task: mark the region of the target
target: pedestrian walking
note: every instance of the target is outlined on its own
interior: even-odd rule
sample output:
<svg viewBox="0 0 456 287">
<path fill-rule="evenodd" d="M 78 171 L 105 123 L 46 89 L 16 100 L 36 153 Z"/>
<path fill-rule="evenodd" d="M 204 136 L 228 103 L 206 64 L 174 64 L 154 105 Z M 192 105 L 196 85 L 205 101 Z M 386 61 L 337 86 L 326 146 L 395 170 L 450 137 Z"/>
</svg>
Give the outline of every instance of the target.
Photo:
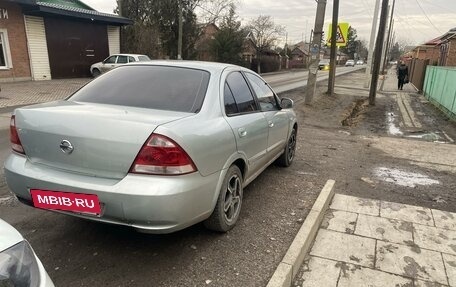
<svg viewBox="0 0 456 287">
<path fill-rule="evenodd" d="M 397 69 L 398 86 L 398 90 L 403 90 L 403 85 L 406 83 L 408 83 L 408 67 L 406 66 L 404 61 L 400 61 L 400 63 Z"/>
</svg>

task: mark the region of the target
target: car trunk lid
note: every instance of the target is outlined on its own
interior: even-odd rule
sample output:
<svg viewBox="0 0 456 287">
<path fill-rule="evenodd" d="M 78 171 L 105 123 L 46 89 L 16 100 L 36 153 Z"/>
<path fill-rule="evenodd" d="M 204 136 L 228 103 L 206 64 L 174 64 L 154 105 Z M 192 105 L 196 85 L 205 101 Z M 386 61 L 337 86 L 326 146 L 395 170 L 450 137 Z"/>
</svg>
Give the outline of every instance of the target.
<svg viewBox="0 0 456 287">
<path fill-rule="evenodd" d="M 128 172 L 135 158 L 142 146 L 157 126 L 193 115 L 189 113 L 100 104 L 61 101 L 17 109 L 15 113 L 17 130 L 27 157 L 33 163 L 82 174 L 101 177 L 122 179 Z"/>
</svg>

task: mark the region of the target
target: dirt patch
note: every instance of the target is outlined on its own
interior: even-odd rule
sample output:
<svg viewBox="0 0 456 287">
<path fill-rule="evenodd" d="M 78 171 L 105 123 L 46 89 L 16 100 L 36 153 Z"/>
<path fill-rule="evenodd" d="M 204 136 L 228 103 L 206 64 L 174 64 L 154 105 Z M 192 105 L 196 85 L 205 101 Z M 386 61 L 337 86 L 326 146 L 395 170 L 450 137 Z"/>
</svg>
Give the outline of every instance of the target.
<svg viewBox="0 0 456 287">
<path fill-rule="evenodd" d="M 357 99 L 348 110 L 346 114 L 346 116 L 341 122 L 342 126 L 350 126 L 348 127 L 356 126 L 357 123 L 362 120 L 362 116 L 365 112 L 368 107 L 368 100 L 366 99 Z"/>
</svg>

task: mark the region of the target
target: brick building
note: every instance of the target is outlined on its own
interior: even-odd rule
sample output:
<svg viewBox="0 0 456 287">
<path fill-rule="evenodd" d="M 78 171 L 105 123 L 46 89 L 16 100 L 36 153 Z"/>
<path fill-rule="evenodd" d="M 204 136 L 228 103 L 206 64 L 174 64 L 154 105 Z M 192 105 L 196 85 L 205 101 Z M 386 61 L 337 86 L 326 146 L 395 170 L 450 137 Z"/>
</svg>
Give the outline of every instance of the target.
<svg viewBox="0 0 456 287">
<path fill-rule="evenodd" d="M 130 20 L 115 15 L 100 13 L 78 0 L 0 0 L 0 81 L 45 80 L 53 78 L 70 78 L 90 76 L 89 68 L 91 64 L 102 60 L 111 54 L 120 52 L 120 26 L 130 24 Z"/>
<path fill-rule="evenodd" d="M 456 28 L 453 28 L 445 34 L 443 36 L 439 37 L 440 45 L 440 57 L 439 66 L 456 66 Z"/>
</svg>

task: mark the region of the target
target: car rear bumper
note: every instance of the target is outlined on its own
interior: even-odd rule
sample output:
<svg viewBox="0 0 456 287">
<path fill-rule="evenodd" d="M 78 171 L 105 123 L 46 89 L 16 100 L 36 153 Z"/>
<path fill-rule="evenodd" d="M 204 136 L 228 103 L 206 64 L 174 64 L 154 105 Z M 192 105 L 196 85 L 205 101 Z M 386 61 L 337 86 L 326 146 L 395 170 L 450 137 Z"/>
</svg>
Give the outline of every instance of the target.
<svg viewBox="0 0 456 287">
<path fill-rule="evenodd" d="M 120 180 L 101 178 L 71 173 L 32 163 L 23 156 L 12 153 L 5 162 L 5 176 L 9 187 L 23 203 L 33 206 L 30 189 L 36 189 L 97 195 L 102 206 L 102 214 L 98 216 L 62 211 L 58 212 L 91 220 L 103 222 L 130 226 L 143 232 L 154 233 L 170 233 L 192 225 L 209 217 L 213 209 L 222 172 L 218 172 L 204 177 L 198 172 L 181 176 L 150 176 L 129 174 Z"/>
</svg>

